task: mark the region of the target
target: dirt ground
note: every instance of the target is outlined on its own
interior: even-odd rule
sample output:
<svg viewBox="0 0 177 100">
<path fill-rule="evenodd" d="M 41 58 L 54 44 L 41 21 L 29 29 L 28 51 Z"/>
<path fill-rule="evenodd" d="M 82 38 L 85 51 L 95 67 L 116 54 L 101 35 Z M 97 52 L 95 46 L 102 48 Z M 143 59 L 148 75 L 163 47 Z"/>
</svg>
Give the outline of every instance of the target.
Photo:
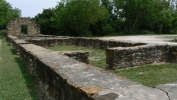
<svg viewBox="0 0 177 100">
<path fill-rule="evenodd" d="M 177 35 L 155 35 L 147 36 L 143 35 L 139 35 L 137 36 L 121 36 L 107 37 L 101 37 L 97 39 L 106 40 L 115 40 L 124 41 L 137 42 L 150 43 L 154 43 L 156 44 L 161 43 L 159 44 L 163 43 L 172 44 L 177 44 L 177 43 L 171 42 L 169 41 L 174 39 L 177 38 Z"/>
</svg>

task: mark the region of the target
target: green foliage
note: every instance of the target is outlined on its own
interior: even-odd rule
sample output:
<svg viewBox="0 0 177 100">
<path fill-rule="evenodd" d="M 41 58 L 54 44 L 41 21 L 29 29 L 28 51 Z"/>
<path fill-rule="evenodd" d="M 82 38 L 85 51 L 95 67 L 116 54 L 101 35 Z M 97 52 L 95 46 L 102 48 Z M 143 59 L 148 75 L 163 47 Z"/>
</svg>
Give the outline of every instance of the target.
<svg viewBox="0 0 177 100">
<path fill-rule="evenodd" d="M 37 92 L 37 91 L 34 90 L 35 78 L 35 77 L 29 74 L 27 70 L 25 65 L 23 63 L 19 57 L 13 49 L 12 46 L 10 46 L 6 43 L 5 38 L 0 36 L 0 39 L 3 40 L 2 44 L 0 48 L 0 59 L 1 57 L 0 64 L 0 100 L 38 100 L 36 96 Z"/>
<path fill-rule="evenodd" d="M 107 33 L 113 32 L 113 29 L 111 25 L 110 24 L 106 24 L 103 28 L 104 35 L 109 34 Z"/>
<path fill-rule="evenodd" d="M 171 83 L 176 81 L 177 79 L 177 65 L 175 64 L 164 64 L 160 65 L 148 65 L 135 68 L 126 69 L 120 70 L 114 70 L 114 72 L 121 76 L 127 77 L 128 78 L 132 80 L 133 81 L 141 83 L 144 85 L 153 87 L 154 86 L 161 84 Z"/>
<path fill-rule="evenodd" d="M 6 36 L 7 34 L 7 30 L 0 30 L 0 36 Z"/>
<path fill-rule="evenodd" d="M 163 27 L 167 27 L 171 26 L 172 20 L 173 20 L 172 15 L 172 11 L 169 4 L 169 1 L 163 0 L 125 0 L 125 2 L 124 2 L 121 0 L 114 0 L 115 4 L 116 7 L 118 11 L 118 15 L 122 18 L 126 19 L 125 22 L 125 26 L 124 26 L 129 33 L 133 33 L 134 31 L 145 30 L 153 31 L 158 29 L 157 33 L 161 32 Z"/>
<path fill-rule="evenodd" d="M 101 36 L 108 35 L 111 33 L 127 33 L 131 34 L 138 33 L 146 34 L 157 33 L 161 34 L 162 33 L 177 33 L 177 14 L 176 10 L 172 9 L 171 5 L 169 0 L 112 0 L 114 1 L 108 0 L 100 0 L 102 1 L 96 0 L 61 0 L 55 8 L 49 9 L 45 9 L 42 13 L 37 15 L 34 19 L 41 26 L 41 30 L 42 34 L 62 35 L 79 36 Z"/>
<path fill-rule="evenodd" d="M 107 10 L 100 6 L 99 5 L 99 0 L 88 0 L 90 1 L 82 0 L 72 0 L 68 2 L 67 2 L 65 6 L 65 7 L 62 8 L 60 14 L 56 17 L 58 17 L 58 22 L 59 28 L 63 29 L 65 34 L 69 35 L 84 36 L 89 30 L 89 25 L 105 18 L 109 15 L 107 11 Z"/>
<path fill-rule="evenodd" d="M 0 0 L 0 29 L 5 29 L 6 27 L 6 23 L 12 19 L 17 18 L 21 16 L 21 10 L 20 10 L 17 8 L 12 8 L 10 4 L 4 0 Z"/>
<path fill-rule="evenodd" d="M 26 25 L 21 25 L 21 33 L 26 34 L 27 34 L 28 31 L 27 30 L 28 26 Z"/>
<path fill-rule="evenodd" d="M 48 35 L 48 34 L 52 35 L 56 35 L 57 33 L 56 22 L 55 13 L 54 9 L 49 9 L 51 8 L 47 9 L 44 9 L 42 13 L 43 14 L 39 14 L 34 17 L 33 20 L 37 21 L 35 22 L 39 24 L 41 29 L 41 33 L 44 34 Z"/>
</svg>

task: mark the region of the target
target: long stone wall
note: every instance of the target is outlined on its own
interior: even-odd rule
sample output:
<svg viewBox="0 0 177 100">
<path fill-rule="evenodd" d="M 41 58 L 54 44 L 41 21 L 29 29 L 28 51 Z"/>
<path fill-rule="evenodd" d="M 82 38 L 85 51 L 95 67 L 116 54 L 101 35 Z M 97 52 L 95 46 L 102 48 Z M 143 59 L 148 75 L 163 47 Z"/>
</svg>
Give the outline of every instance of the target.
<svg viewBox="0 0 177 100">
<path fill-rule="evenodd" d="M 25 38 L 26 40 L 27 41 L 34 44 L 41 46 L 50 46 L 65 45 L 72 45 L 86 47 L 96 48 L 100 49 L 104 49 L 104 50 L 111 47 L 130 47 L 134 46 L 145 45 L 145 43 L 136 43 L 121 41 L 109 41 L 96 39 L 84 38 L 79 38 L 63 37 L 50 37 L 46 38 L 48 37 L 37 38 L 33 37 L 35 38 L 30 37 L 32 38 Z"/>
<path fill-rule="evenodd" d="M 33 37 L 28 38 L 30 37 L 22 38 L 29 42 L 40 46 L 51 46 L 68 45 L 72 45 L 92 48 L 96 48 L 106 50 L 106 58 L 107 68 L 113 69 L 117 69 L 131 67 L 149 64 L 156 63 L 168 62 L 167 63 L 175 62 L 177 61 L 176 56 L 176 52 L 177 52 L 176 48 L 177 46 L 173 45 L 168 45 L 164 44 L 158 45 L 154 45 L 143 43 L 136 43 L 121 41 L 110 41 L 95 39 L 86 38 L 82 38 L 60 37 L 52 37 L 48 36 L 50 37 L 37 37 L 39 38 Z"/>
<path fill-rule="evenodd" d="M 89 53 L 90 52 L 84 51 L 78 50 L 80 51 L 61 51 L 57 53 L 62 54 L 63 54 L 73 59 L 80 61 L 84 63 L 89 64 L 89 59 L 88 61 Z M 13 46 L 14 50 L 18 53 L 16 54 L 19 54 L 19 44 L 29 44 L 29 42 L 24 41 L 26 40 L 18 39 L 17 37 L 8 35 L 7 40 L 9 44 Z"/>
<path fill-rule="evenodd" d="M 84 63 L 75 60 L 68 57 L 64 55 L 58 54 L 58 52 L 49 50 L 39 46 L 37 46 L 33 44 L 29 44 L 25 41 L 20 41 L 13 37 L 13 38 L 9 35 L 7 40 L 10 41 L 8 42 L 12 41 L 16 43 L 8 43 L 11 44 L 15 44 L 19 46 L 17 46 L 13 45 L 19 53 L 22 60 L 32 74 L 34 74 L 38 80 L 40 84 L 41 89 L 47 94 L 50 99 L 59 100 L 169 100 L 169 98 L 168 94 L 163 91 L 159 89 L 147 87 L 137 83 L 118 77 L 114 74 L 105 70 L 90 66 Z M 175 97 L 175 94 L 171 95 Z"/>
<path fill-rule="evenodd" d="M 131 47 L 123 48 L 125 47 L 108 48 L 106 51 L 106 58 L 107 64 L 109 68 L 114 69 L 125 68 L 130 67 L 143 65 L 155 63 L 161 63 L 163 62 L 168 63 L 172 63 L 177 62 L 177 45 L 165 45 L 167 44 L 155 45 L 150 44 L 148 45 L 147 45 Z"/>
</svg>

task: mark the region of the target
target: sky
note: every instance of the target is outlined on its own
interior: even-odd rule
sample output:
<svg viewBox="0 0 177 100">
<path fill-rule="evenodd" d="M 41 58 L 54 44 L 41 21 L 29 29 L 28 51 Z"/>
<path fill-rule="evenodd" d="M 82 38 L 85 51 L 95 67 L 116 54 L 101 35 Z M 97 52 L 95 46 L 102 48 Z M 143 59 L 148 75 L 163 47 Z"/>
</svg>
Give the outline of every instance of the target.
<svg viewBox="0 0 177 100">
<path fill-rule="evenodd" d="M 21 11 L 22 17 L 35 17 L 35 15 L 39 14 L 37 13 L 42 13 L 43 9 L 46 9 L 54 7 L 58 4 L 56 3 L 60 1 L 61 0 L 5 0 L 14 8 L 19 8 L 22 12 Z"/>
</svg>

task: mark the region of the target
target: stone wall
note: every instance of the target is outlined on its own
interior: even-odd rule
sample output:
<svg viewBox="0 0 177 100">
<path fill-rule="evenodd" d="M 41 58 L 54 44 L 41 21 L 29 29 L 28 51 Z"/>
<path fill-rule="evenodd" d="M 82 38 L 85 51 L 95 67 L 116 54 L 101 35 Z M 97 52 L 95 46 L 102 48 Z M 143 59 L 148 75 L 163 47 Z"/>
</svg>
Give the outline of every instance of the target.
<svg viewBox="0 0 177 100">
<path fill-rule="evenodd" d="M 80 61 L 84 63 L 89 64 L 89 59 L 88 61 L 89 53 L 90 52 L 84 51 L 61 51 L 58 53 L 66 55 L 70 58 Z"/>
<path fill-rule="evenodd" d="M 35 23 L 35 22 L 28 18 L 16 18 L 16 19 L 9 21 L 9 23 L 7 25 L 7 34 L 9 35 L 13 35 L 17 36 L 21 34 L 22 34 L 21 31 L 21 25 L 27 25 L 27 35 L 33 35 L 40 34 L 40 26 Z"/>
<path fill-rule="evenodd" d="M 155 63 L 169 62 L 176 62 L 176 57 L 175 52 L 177 51 L 175 48 L 177 47 L 174 45 L 172 46 L 164 44 L 158 45 L 154 45 L 143 43 L 136 43 L 121 41 L 112 41 L 114 40 L 108 41 L 96 39 L 84 38 L 80 38 L 60 37 L 42 37 L 40 38 L 25 38 L 28 42 L 41 46 L 51 46 L 68 45 L 72 45 L 86 47 L 90 48 L 106 49 L 106 58 L 107 68 L 114 69 L 124 68 L 137 66 Z"/>
<path fill-rule="evenodd" d="M 59 52 L 49 50 L 39 46 L 37 46 L 33 44 L 26 44 L 28 43 L 22 40 L 21 41 L 16 38 L 15 39 L 10 36 L 8 36 L 8 40 L 11 42 L 12 40 L 14 43 L 8 43 L 13 45 L 18 51 L 22 60 L 26 66 L 29 71 L 34 75 L 35 75 L 39 82 L 39 85 L 42 91 L 52 100 L 144 100 L 169 100 L 169 96 L 163 91 L 159 89 L 147 87 L 137 83 L 129 81 L 119 77 L 116 75 L 108 71 L 87 65 L 87 64 L 77 61 L 66 56 L 58 53 Z M 14 46 L 17 45 L 19 46 Z"/>
<path fill-rule="evenodd" d="M 84 63 L 89 64 L 89 59 L 88 61 L 89 53 L 90 52 L 84 51 L 78 50 L 80 51 L 58 51 L 59 54 L 63 54 L 73 59 L 80 61 Z M 30 44 L 30 43 L 25 41 L 25 40 L 20 39 L 15 36 L 8 35 L 6 40 L 7 40 L 9 44 L 13 46 L 13 48 L 17 53 L 18 55 L 19 53 L 19 44 Z"/>
<path fill-rule="evenodd" d="M 138 46 L 132 47 L 126 47 L 128 48 L 123 47 L 109 48 L 106 50 L 106 60 L 107 64 L 110 69 L 115 69 L 131 67 L 136 66 L 145 65 L 147 64 L 167 62 L 167 63 L 176 62 L 177 60 L 177 45 L 168 45 L 164 44 L 158 45 L 153 45 L 149 44 L 149 45 Z"/>
<path fill-rule="evenodd" d="M 72 45 L 85 47 L 89 47 L 93 48 L 102 49 L 106 50 L 107 48 L 114 47 L 130 47 L 134 46 L 145 45 L 145 43 L 136 43 L 121 41 L 109 41 L 96 39 L 84 38 L 79 38 L 63 37 L 54 37 L 56 38 L 47 37 L 49 38 L 45 37 L 47 38 L 41 37 L 43 38 L 25 38 L 25 40 L 33 44 L 35 44 L 41 46 L 51 46 L 66 45 Z"/>
</svg>

